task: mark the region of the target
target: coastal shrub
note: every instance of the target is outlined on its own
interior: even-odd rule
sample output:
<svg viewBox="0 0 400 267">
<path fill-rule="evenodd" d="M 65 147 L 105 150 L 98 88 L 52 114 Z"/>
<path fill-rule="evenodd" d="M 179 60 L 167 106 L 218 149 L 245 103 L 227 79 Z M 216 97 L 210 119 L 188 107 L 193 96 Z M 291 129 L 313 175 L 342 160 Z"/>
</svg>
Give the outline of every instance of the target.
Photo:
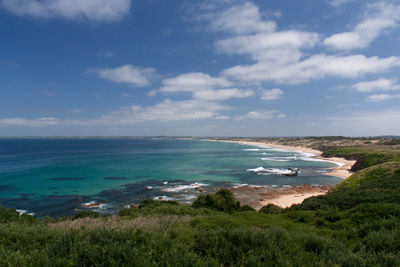
<svg viewBox="0 0 400 267">
<path fill-rule="evenodd" d="M 276 205 L 272 204 L 268 204 L 268 205 L 262 207 L 259 211 L 260 213 L 269 214 L 279 214 L 283 212 L 284 210 L 284 209 Z"/>
<path fill-rule="evenodd" d="M 31 223 L 36 223 L 37 221 L 37 219 L 30 215 L 26 214 L 21 214 L 16 211 L 16 209 L 8 209 L 4 207 L 0 206 L 0 224 L 11 222 Z"/>
<path fill-rule="evenodd" d="M 93 211 L 83 211 L 85 212 L 81 212 L 77 214 L 72 217 L 72 220 L 74 220 L 82 218 L 98 218 L 102 216 L 98 213 Z"/>
<path fill-rule="evenodd" d="M 252 212 L 235 212 L 231 214 L 206 209 L 212 214 L 197 216 L 189 221 L 185 220 L 171 227 L 161 220 L 163 231 L 148 229 L 142 231 L 135 228 L 122 228 L 117 230 L 113 224 L 108 224 L 105 217 L 103 227 L 92 229 L 84 227 L 74 230 L 52 229 L 42 223 L 28 225 L 18 221 L 0 224 L 0 266 L 156 266 L 160 265 L 167 266 L 335 266 L 397 266 L 400 261 L 399 246 L 400 234 L 400 205 L 393 203 L 362 204 L 350 210 L 340 210 L 294 211 L 281 214 L 267 214 Z M 203 210 L 181 205 L 172 205 L 173 208 L 183 207 L 195 211 Z M 139 212 L 148 212 L 151 208 L 136 209 Z M 168 207 L 155 207 L 154 210 Z M 149 217 L 142 217 L 146 222 Z M 319 221 L 325 222 L 317 225 Z M 122 222 L 130 220 L 126 218 Z"/>
<path fill-rule="evenodd" d="M 239 212 L 252 211 L 256 211 L 254 208 L 248 205 L 242 205 L 244 206 L 240 206 L 237 210 Z"/>
<path fill-rule="evenodd" d="M 0 223 L 5 223 L 13 221 L 18 221 L 20 216 L 20 214 L 14 209 L 8 209 L 0 206 Z"/>
<path fill-rule="evenodd" d="M 138 209 L 145 208 L 153 208 L 163 206 L 173 206 L 178 205 L 180 204 L 176 201 L 169 200 L 167 201 L 162 201 L 150 199 L 146 199 L 142 201 L 138 207 L 140 208 Z"/>
<path fill-rule="evenodd" d="M 388 251 L 386 252 L 396 251 L 400 252 L 400 229 L 398 229 L 394 231 L 388 231 L 382 230 L 371 232 L 366 236 L 364 240 L 367 250 L 377 252 Z"/>
<path fill-rule="evenodd" d="M 219 212 L 217 211 L 206 208 L 194 208 L 188 205 L 181 204 L 177 205 L 165 205 L 149 207 L 141 207 L 143 208 L 132 207 L 119 210 L 119 216 L 133 218 L 139 216 L 152 216 L 156 215 L 157 216 L 172 215 L 183 216 L 188 215 L 190 216 L 209 215 L 217 214 Z"/>
<path fill-rule="evenodd" d="M 130 207 L 128 208 L 124 208 L 119 210 L 118 215 L 124 217 L 128 216 L 131 217 L 135 217 L 139 215 L 139 208 L 137 207 Z"/>
<path fill-rule="evenodd" d="M 217 193 L 213 195 L 209 194 L 200 196 L 193 202 L 192 207 L 195 208 L 208 208 L 230 213 L 240 208 L 240 202 L 236 200 L 233 194 L 230 190 L 226 189 L 220 189 Z"/>
<path fill-rule="evenodd" d="M 282 249 L 284 251 L 289 243 L 287 233 L 280 227 L 263 230 L 246 229 L 240 228 L 229 230 L 220 229 L 199 231 L 195 236 L 195 241 L 193 250 L 200 255 L 215 258 L 221 265 L 226 266 L 261 265 L 269 264 L 269 266 L 280 265 L 284 265 Z"/>
<path fill-rule="evenodd" d="M 332 222 L 336 222 L 341 220 L 345 218 L 345 213 L 336 208 L 331 208 L 333 209 L 320 210 L 316 212 L 316 216 L 325 220 L 332 223 Z"/>
<path fill-rule="evenodd" d="M 47 228 L 34 226 L 29 229 L 24 229 L 17 225 L 2 231 L 0 239 L 0 266 L 158 266 L 162 265 L 169 266 L 216 266 L 218 262 L 207 257 L 202 258 L 193 252 L 183 243 L 172 239 L 165 235 L 152 232 L 147 232 L 131 229 L 127 229 L 123 231 L 114 231 L 110 229 L 59 231 L 52 231 Z"/>
</svg>

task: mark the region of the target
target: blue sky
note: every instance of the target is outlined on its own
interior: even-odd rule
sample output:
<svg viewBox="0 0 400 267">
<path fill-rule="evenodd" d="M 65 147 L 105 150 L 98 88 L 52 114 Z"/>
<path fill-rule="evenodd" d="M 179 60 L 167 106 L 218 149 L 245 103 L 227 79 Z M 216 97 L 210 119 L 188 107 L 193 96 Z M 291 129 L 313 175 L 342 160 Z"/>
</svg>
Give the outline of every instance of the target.
<svg viewBox="0 0 400 267">
<path fill-rule="evenodd" d="M 400 136 L 400 2 L 387 0 L 284 0 L 254 1 L 226 0 L 181 1 L 167 0 L 0 0 L 0 136 L 53 135 L 183 135 L 210 136 L 280 136 L 325 135 L 366 136 L 391 134 Z"/>
</svg>

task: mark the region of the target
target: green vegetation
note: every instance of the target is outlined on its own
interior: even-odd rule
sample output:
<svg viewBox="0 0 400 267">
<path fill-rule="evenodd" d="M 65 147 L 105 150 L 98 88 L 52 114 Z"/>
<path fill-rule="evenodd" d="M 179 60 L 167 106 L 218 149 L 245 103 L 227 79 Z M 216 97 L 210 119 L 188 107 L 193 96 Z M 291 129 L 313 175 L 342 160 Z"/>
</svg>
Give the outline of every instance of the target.
<svg viewBox="0 0 400 267">
<path fill-rule="evenodd" d="M 396 150 L 378 147 L 337 147 L 335 148 L 330 148 L 324 149 L 324 156 L 329 157 L 343 157 L 347 159 L 356 160 L 356 163 L 352 166 L 352 171 L 356 171 L 376 165 L 383 163 L 397 161 L 395 162 L 400 162 L 400 151 L 396 149 Z"/>
<path fill-rule="evenodd" d="M 220 211 L 231 213 L 238 210 L 240 207 L 240 202 L 236 200 L 232 192 L 227 189 L 221 189 L 214 195 L 206 194 L 208 195 L 202 195 L 198 197 L 198 199 L 193 202 L 192 207 L 195 208 L 207 208 Z"/>
<path fill-rule="evenodd" d="M 66 218 L 56 219 L 45 218 L 39 219 L 0 207 L 0 266 L 271 266 L 400 266 L 400 163 L 395 153 L 387 159 L 361 147 L 347 148 L 342 147 L 325 153 L 351 157 L 356 153 L 365 159 L 365 167 L 380 160 L 391 162 L 364 168 L 339 184 L 328 195 L 309 198 L 299 205 L 286 209 L 270 204 L 257 212 L 249 206 L 241 206 L 229 190 L 223 189 L 213 195 L 200 196 L 192 205 L 182 205 L 174 201 L 163 201 L 145 200 L 138 206 L 120 210 L 119 215 L 105 217 L 93 212 L 87 212 Z"/>
<path fill-rule="evenodd" d="M 269 214 L 279 214 L 283 212 L 284 210 L 284 209 L 276 205 L 272 204 L 269 204 L 263 207 L 259 210 L 260 213 Z"/>
<path fill-rule="evenodd" d="M 334 208 L 342 210 L 353 208 L 361 204 L 370 203 L 393 203 L 400 204 L 400 162 L 391 162 L 370 167 L 355 173 L 352 176 L 338 184 L 333 191 L 326 195 L 307 199 L 300 205 L 292 206 L 291 210 L 308 210 L 329 209 Z"/>
</svg>

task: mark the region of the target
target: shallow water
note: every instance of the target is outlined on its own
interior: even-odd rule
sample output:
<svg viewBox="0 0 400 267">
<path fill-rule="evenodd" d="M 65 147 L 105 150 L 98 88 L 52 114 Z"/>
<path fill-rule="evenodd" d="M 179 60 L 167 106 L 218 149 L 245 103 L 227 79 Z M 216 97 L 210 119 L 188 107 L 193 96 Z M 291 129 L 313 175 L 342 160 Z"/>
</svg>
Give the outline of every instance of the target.
<svg viewBox="0 0 400 267">
<path fill-rule="evenodd" d="M 40 215 L 60 216 L 73 214 L 84 209 L 81 204 L 94 200 L 106 204 L 93 209 L 102 212 L 113 212 L 126 205 L 139 202 L 146 198 L 153 198 L 176 199 L 182 202 L 191 202 L 199 193 L 199 187 L 208 191 L 212 191 L 221 186 L 232 186 L 237 184 L 272 185 L 280 186 L 287 185 L 314 184 L 333 185 L 339 182 L 341 178 L 323 175 L 327 168 L 335 166 L 332 162 L 315 161 L 309 154 L 244 145 L 233 143 L 185 140 L 171 140 L 111 138 L 109 139 L 0 139 L 0 205 L 24 210 Z M 301 173 L 296 177 L 281 176 L 278 171 L 289 168 L 301 168 Z M 276 170 L 269 173 L 248 171 L 259 167 Z"/>
</svg>

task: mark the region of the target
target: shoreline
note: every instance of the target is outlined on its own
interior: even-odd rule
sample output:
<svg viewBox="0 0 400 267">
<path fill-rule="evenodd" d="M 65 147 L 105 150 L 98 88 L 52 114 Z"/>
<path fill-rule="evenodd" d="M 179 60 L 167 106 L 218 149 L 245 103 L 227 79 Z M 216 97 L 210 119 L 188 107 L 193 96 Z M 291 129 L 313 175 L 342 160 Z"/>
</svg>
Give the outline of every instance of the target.
<svg viewBox="0 0 400 267">
<path fill-rule="evenodd" d="M 322 157 L 322 151 L 310 148 L 299 146 L 291 146 L 278 144 L 267 142 L 244 141 L 228 140 L 206 140 L 209 141 L 224 142 L 237 143 L 246 145 L 266 147 L 282 149 L 295 152 L 308 153 L 314 154 L 316 159 L 319 159 L 327 162 L 331 162 L 336 164 L 339 166 L 331 168 L 327 168 L 328 172 L 321 174 L 338 177 L 345 179 L 352 175 L 351 168 L 356 161 L 354 160 L 347 160 L 343 158 L 336 157 L 326 158 Z"/>
<path fill-rule="evenodd" d="M 309 185 L 303 185 L 301 186 L 293 186 L 279 190 L 264 186 L 256 187 L 247 186 L 236 188 L 234 187 L 230 189 L 240 201 L 243 204 L 247 204 L 258 210 L 269 204 L 273 204 L 283 208 L 287 208 L 295 204 L 301 204 L 306 199 L 310 197 L 318 196 L 327 194 L 334 186 L 325 186 L 321 185 L 317 186 Z M 206 140 L 208 141 L 225 142 L 236 143 L 253 146 L 274 148 L 297 152 L 314 154 L 313 158 L 319 159 L 325 161 L 334 163 L 338 165 L 337 167 L 329 168 L 327 172 L 320 174 L 338 177 L 345 179 L 352 175 L 351 168 L 355 161 L 337 157 L 327 158 L 322 157 L 323 152 L 319 150 L 314 149 L 301 146 L 292 146 L 284 145 L 268 142 L 244 141 L 236 140 Z"/>
<path fill-rule="evenodd" d="M 237 199 L 244 205 L 249 205 L 258 210 L 265 206 L 269 204 L 273 204 L 278 206 L 282 208 L 286 208 L 290 207 L 295 204 L 300 204 L 307 198 L 315 196 L 324 195 L 334 188 L 334 186 L 318 185 L 303 185 L 299 186 L 292 186 L 284 188 L 273 188 L 269 186 L 248 186 L 234 187 L 230 189 L 234 194 Z"/>
</svg>

